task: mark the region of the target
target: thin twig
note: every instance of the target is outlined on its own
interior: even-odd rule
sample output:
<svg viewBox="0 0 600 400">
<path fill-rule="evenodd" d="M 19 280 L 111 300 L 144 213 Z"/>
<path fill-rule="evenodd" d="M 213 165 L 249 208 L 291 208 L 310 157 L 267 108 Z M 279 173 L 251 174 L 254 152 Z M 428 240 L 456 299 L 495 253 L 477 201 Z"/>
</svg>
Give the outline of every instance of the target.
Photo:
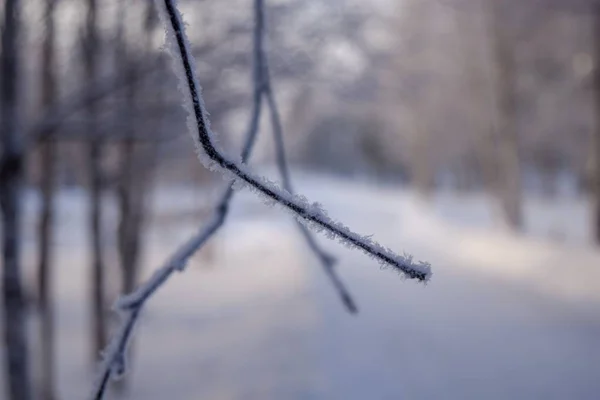
<svg viewBox="0 0 600 400">
<path fill-rule="evenodd" d="M 283 136 L 283 128 L 277 104 L 273 93 L 270 75 L 268 57 L 263 49 L 259 55 L 262 60 L 261 81 L 263 90 L 262 91 L 266 99 L 270 111 L 271 123 L 275 145 L 276 162 L 282 181 L 282 185 L 285 190 L 294 195 L 294 193 L 287 161 Z M 307 227 L 298 221 L 296 221 L 299 229 L 309 247 L 319 260 L 324 270 L 342 301 L 344 305 L 349 312 L 354 314 L 358 312 L 358 308 L 350 293 L 341 280 L 335 269 L 336 259 L 321 248 L 312 234 Z M 258 21 L 264 21 L 264 0 L 255 0 L 254 5 L 255 19 Z M 256 23 L 255 35 L 261 43 L 265 35 L 264 25 Z"/>
<path fill-rule="evenodd" d="M 140 313 L 145 303 L 169 278 L 176 271 L 182 271 L 190 257 L 202 247 L 216 232 L 224 223 L 228 214 L 230 202 L 234 194 L 233 181 L 231 181 L 214 210 L 213 214 L 209 222 L 193 237 L 175 252 L 165 264 L 154 273 L 152 277 L 128 296 L 121 297 L 115 306 L 123 315 L 122 325 L 112 338 L 103 355 L 103 360 L 100 366 L 98 376 L 93 388 L 91 398 L 95 400 L 102 399 L 107 389 L 109 380 L 113 374 L 116 377 L 122 376 L 126 371 L 126 348 Z M 255 37 L 253 54 L 254 58 L 254 71 L 253 75 L 254 89 L 254 98 L 252 114 L 241 153 L 242 162 L 247 162 L 255 144 L 258 131 L 261 108 L 260 101 L 263 88 L 261 81 L 261 73 L 263 69 L 261 53 L 262 42 Z M 262 20 L 257 20 L 256 25 L 262 24 Z"/>
<path fill-rule="evenodd" d="M 298 227 L 309 247 L 315 254 L 321 263 L 326 273 L 340 297 L 345 306 L 350 313 L 357 313 L 358 309 L 354 300 L 336 272 L 335 267 L 336 259 L 321 248 L 314 237 L 305 225 L 297 221 Z M 271 113 L 272 127 L 275 139 L 276 149 L 277 165 L 281 175 L 283 187 L 290 193 L 294 193 L 292 186 L 286 159 L 283 138 L 282 128 L 278 110 L 269 82 L 269 78 L 267 76 L 266 83 L 267 88 L 265 92 Z"/>
<path fill-rule="evenodd" d="M 127 345 L 140 313 L 146 302 L 170 277 L 174 272 L 183 270 L 189 259 L 222 225 L 228 212 L 229 200 L 231 196 L 227 190 L 209 223 L 204 226 L 199 232 L 176 251 L 173 256 L 143 284 L 132 293 L 119 299 L 114 307 L 124 314 L 122 325 L 112 338 L 103 355 L 103 360 L 100 366 L 97 379 L 92 390 L 91 399 L 99 400 L 103 398 L 106 391 L 109 378 L 113 375 L 118 378 L 126 371 L 125 364 L 125 356 Z"/>
<path fill-rule="evenodd" d="M 167 30 L 167 36 L 180 82 L 180 87 L 185 98 L 184 104 L 188 110 L 191 131 L 199 151 L 199 156 L 206 166 L 212 169 L 218 168 L 223 172 L 262 195 L 266 201 L 275 203 L 291 212 L 300 220 L 317 230 L 324 230 L 329 236 L 336 237 L 342 242 L 362 250 L 379 261 L 382 267 L 390 266 L 408 278 L 426 282 L 431 276 L 430 264 L 425 262 L 414 262 L 411 256 L 401 256 L 375 242 L 368 237 L 358 235 L 342 224 L 334 222 L 318 205 L 308 203 L 307 199 L 300 196 L 295 196 L 249 171 L 246 166 L 224 154 L 215 144 L 201 96 L 201 89 L 195 74 L 194 63 L 180 14 L 173 0 L 156 1 L 160 3 L 160 13 Z"/>
<path fill-rule="evenodd" d="M 232 173 L 234 177 L 246 182 L 253 188 L 315 226 L 323 228 L 345 241 L 358 247 L 382 261 L 393 266 L 410 278 L 427 281 L 431 274 L 428 263 L 413 263 L 411 256 L 399 257 L 390 250 L 357 235 L 342 225 L 334 223 L 318 207 L 309 205 L 303 198 L 294 197 L 277 187 L 249 173 L 242 164 L 246 162 L 255 144 L 261 107 L 260 102 L 261 93 L 265 88 L 272 114 L 272 122 L 280 125 L 276 105 L 269 86 L 263 73 L 268 72 L 263 64 L 261 40 L 255 40 L 255 79 L 254 96 L 255 100 L 251 120 L 242 152 L 240 165 L 233 161 L 217 150 L 212 140 L 200 94 L 200 88 L 196 80 L 181 18 L 172 0 L 156 0 L 161 18 L 171 36 L 175 35 L 178 54 L 175 59 L 181 61 L 189 95 L 193 104 L 192 111 L 198 131 L 197 140 L 208 156 L 224 170 Z M 104 353 L 98 376 L 93 388 L 91 398 L 97 400 L 102 399 L 106 391 L 108 382 L 112 374 L 119 378 L 125 371 L 126 361 L 125 356 L 127 345 L 134 327 L 147 300 L 177 271 L 183 271 L 189 258 L 223 225 L 229 209 L 229 203 L 233 195 L 233 183 L 231 183 L 223 194 L 210 221 L 199 232 L 176 251 L 163 266 L 154 273 L 152 277 L 130 294 L 119 299 L 115 307 L 124 314 L 123 324 L 112 338 Z M 331 268 L 325 268 L 340 293 L 345 293 L 343 286 Z M 286 164 L 282 171 L 287 187 L 291 189 L 289 182 L 289 175 Z M 306 235 L 309 244 L 314 240 L 311 235 Z M 262 24 L 262 18 L 257 18 L 256 24 Z M 279 156 L 285 156 L 282 151 Z"/>
</svg>

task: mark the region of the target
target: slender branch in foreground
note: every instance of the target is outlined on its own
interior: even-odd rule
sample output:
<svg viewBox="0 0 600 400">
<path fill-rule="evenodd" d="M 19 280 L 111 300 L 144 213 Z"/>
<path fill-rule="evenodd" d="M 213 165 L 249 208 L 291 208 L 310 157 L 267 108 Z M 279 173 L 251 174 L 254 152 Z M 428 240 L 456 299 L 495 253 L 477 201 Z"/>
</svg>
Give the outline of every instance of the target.
<svg viewBox="0 0 600 400">
<path fill-rule="evenodd" d="M 283 135 L 283 128 L 278 108 L 272 88 L 269 68 L 268 57 L 263 50 L 259 55 L 262 60 L 261 80 L 263 89 L 262 92 L 266 99 L 270 111 L 271 123 L 275 145 L 276 162 L 282 181 L 282 185 L 285 190 L 292 194 L 294 193 L 285 150 Z M 335 270 L 336 259 L 321 248 L 312 234 L 305 225 L 297 221 L 297 225 L 307 244 L 314 254 L 315 254 L 347 310 L 351 313 L 357 313 L 358 309 L 354 300 Z M 254 3 L 255 21 L 264 21 L 264 0 L 255 0 Z M 255 40 L 262 41 L 265 34 L 263 24 L 257 23 L 255 27 Z"/>
<path fill-rule="evenodd" d="M 92 391 L 91 399 L 98 400 L 102 399 L 107 389 L 109 380 L 113 375 L 118 378 L 126 372 L 126 348 L 140 313 L 147 300 L 167 281 L 174 272 L 183 270 L 189 258 L 199 250 L 217 231 L 224 223 L 228 214 L 230 202 L 234 193 L 232 180 L 221 197 L 208 223 L 193 237 L 176 251 L 164 265 L 155 272 L 151 278 L 129 295 L 120 298 L 115 307 L 123 314 L 123 321 L 121 326 L 112 338 L 104 353 L 97 378 Z M 249 125 L 241 153 L 242 162 L 247 162 L 252 152 L 257 137 L 261 110 L 261 97 L 263 90 L 262 76 L 263 67 L 261 53 L 262 42 L 255 37 L 254 44 L 254 65 L 253 80 L 254 84 L 253 107 Z M 262 24 L 262 20 L 257 20 L 256 25 Z"/>
<path fill-rule="evenodd" d="M 106 391 L 110 377 L 114 375 L 117 379 L 126 372 L 126 351 L 128 343 L 140 313 L 146 302 L 174 273 L 183 271 L 188 261 L 218 230 L 224 223 L 228 214 L 230 202 L 234 192 L 231 183 L 223 194 L 210 219 L 195 236 L 190 239 L 175 252 L 162 267 L 157 270 L 149 279 L 132 293 L 119 299 L 115 305 L 116 309 L 123 314 L 123 321 L 121 326 L 111 339 L 109 344 L 103 354 L 103 359 L 100 365 L 98 375 L 93 387 L 90 399 L 98 400 L 102 399 Z M 256 135 L 256 129 L 250 129 L 247 135 L 244 149 L 248 149 L 247 154 L 251 153 Z"/>
<path fill-rule="evenodd" d="M 199 232 L 176 251 L 174 255 L 143 284 L 131 294 L 120 298 L 115 306 L 124 316 L 124 320 L 119 330 L 115 333 L 103 354 L 103 359 L 100 365 L 98 376 L 92 391 L 91 399 L 101 400 L 106 391 L 109 379 L 113 375 L 117 378 L 123 375 L 126 370 L 126 348 L 140 313 L 147 300 L 167 281 L 174 272 L 183 270 L 188 260 L 222 225 L 228 211 L 228 200 L 221 203 L 211 219 Z"/>
<path fill-rule="evenodd" d="M 166 27 L 168 43 L 172 48 L 173 63 L 180 79 L 180 88 L 185 98 L 184 104 L 190 114 L 188 122 L 198 149 L 199 158 L 209 169 L 219 169 L 227 175 L 263 196 L 266 201 L 276 204 L 289 211 L 302 221 L 318 231 L 325 231 L 329 236 L 338 238 L 341 242 L 360 249 L 380 262 L 382 267 L 391 267 L 407 278 L 427 282 L 431 275 L 430 264 L 425 262 L 414 262 L 411 256 L 401 256 L 373 241 L 368 237 L 362 237 L 340 223 L 334 222 L 318 204 L 309 204 L 306 198 L 299 196 L 294 196 L 270 182 L 253 174 L 241 163 L 224 154 L 215 144 L 201 96 L 201 90 L 195 74 L 194 62 L 185 32 L 181 16 L 173 0 L 157 0 L 160 15 Z"/>
<path fill-rule="evenodd" d="M 315 254 L 321 263 L 325 271 L 345 306 L 350 313 L 357 313 L 358 309 L 354 300 L 336 272 L 335 267 L 336 259 L 321 248 L 314 237 L 305 225 L 297 221 L 298 227 L 309 247 Z M 265 93 L 271 114 L 272 125 L 276 146 L 277 165 L 281 175 L 284 189 L 293 194 L 293 190 L 285 155 L 282 126 L 277 106 L 270 85 L 268 77 L 266 77 L 267 87 Z"/>
<path fill-rule="evenodd" d="M 244 165 L 253 149 L 256 139 L 261 108 L 260 102 L 262 91 L 265 90 L 271 111 L 272 122 L 277 136 L 282 133 L 280 120 L 272 92 L 265 75 L 266 69 L 260 40 L 255 40 L 254 103 L 251 120 L 241 156 L 241 162 L 233 161 L 215 147 L 204 109 L 199 87 L 194 74 L 193 59 L 190 54 L 180 15 L 172 0 L 156 0 L 160 15 L 167 30 L 167 40 L 173 41 L 175 66 L 179 67 L 187 106 L 193 117 L 193 127 L 197 134 L 194 138 L 198 146 L 210 159 L 205 162 L 210 166 L 216 166 L 229 174 L 234 180 L 244 182 L 256 191 L 290 211 L 314 228 L 327 231 L 329 235 L 363 250 L 377 259 L 384 265 L 389 265 L 409 278 L 426 281 L 431 277 L 430 264 L 422 262 L 414 263 L 411 256 L 402 257 L 367 238 L 357 235 L 341 224 L 333 222 L 316 204 L 310 205 L 303 197 L 295 196 L 248 172 Z M 111 376 L 120 377 L 126 370 L 126 349 L 134 327 L 147 300 L 177 271 L 183 271 L 189 259 L 223 224 L 226 218 L 233 193 L 233 183 L 229 184 L 221 198 L 210 221 L 194 236 L 183 245 L 143 284 L 132 293 L 119 299 L 115 306 L 124 316 L 123 323 L 106 348 L 91 395 L 92 399 L 99 400 L 103 398 Z M 353 304 L 337 275 L 333 271 L 332 262 L 322 250 L 315 246 L 313 250 L 331 267 L 325 269 L 348 306 Z M 286 163 L 281 170 L 286 188 L 291 189 Z M 314 239 L 303 226 L 307 242 L 315 244 Z M 280 151 L 278 157 L 285 157 L 284 153 Z M 262 18 L 255 22 L 262 25 Z"/>
</svg>

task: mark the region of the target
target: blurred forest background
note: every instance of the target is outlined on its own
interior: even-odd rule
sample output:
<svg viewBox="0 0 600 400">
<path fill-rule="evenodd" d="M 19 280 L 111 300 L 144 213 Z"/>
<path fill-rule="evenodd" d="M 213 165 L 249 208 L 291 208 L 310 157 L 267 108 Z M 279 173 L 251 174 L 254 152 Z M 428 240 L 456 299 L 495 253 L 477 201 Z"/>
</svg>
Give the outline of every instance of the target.
<svg viewBox="0 0 600 400">
<path fill-rule="evenodd" d="M 350 199 L 373 185 L 372 197 L 396 191 L 399 211 L 408 194 L 422 215 L 434 215 L 462 226 L 476 225 L 486 232 L 500 232 L 520 243 L 534 238 L 577 259 L 578 251 L 589 255 L 599 270 L 596 248 L 600 238 L 600 2 L 593 0 L 267 0 L 267 50 L 276 94 L 281 106 L 290 163 L 314 201 L 330 186 L 346 185 L 342 197 Z M 189 136 L 175 76 L 163 48 L 164 32 L 151 0 L 3 0 L 0 9 L 2 35 L 0 67 L 0 201 L 2 206 L 3 274 L 3 398 L 15 400 L 69 398 L 83 394 L 115 319 L 109 309 L 118 295 L 130 291 L 164 259 L 179 239 L 203 224 L 224 181 L 199 165 Z M 252 79 L 252 9 L 249 1 L 180 0 L 213 128 L 221 144 L 233 154 L 238 153 L 250 114 Z M 198 264 L 223 268 L 222 253 L 237 252 L 235 233 L 217 237 L 198 257 Z M 267 175 L 275 159 L 269 134 L 261 136 L 251 162 Z M 175 398 L 247 398 L 283 398 L 279 391 L 210 393 L 198 391 Z M 597 367 L 587 369 L 587 390 L 568 398 L 598 398 Z M 494 242 L 491 258 L 505 258 L 512 251 Z M 130 398 L 166 398 L 162 395 L 132 390 Z M 419 258 L 436 260 L 435 252 L 421 244 Z M 523 397 L 498 391 L 498 398 L 535 398 L 535 389 Z M 330 395 L 290 395 L 285 398 L 330 398 L 333 392 L 321 389 Z M 267 219 L 260 205 L 252 205 L 246 212 Z M 597 292 L 600 287 L 586 273 L 577 274 Z M 136 342 L 132 358 L 137 369 L 142 346 Z M 122 380 L 115 390 L 125 397 L 130 383 Z M 61 319 L 77 303 L 77 317 Z M 471 398 L 451 392 L 444 398 Z M 431 398 L 414 391 L 408 398 Z M 324 176 L 336 184 L 317 183 Z M 369 199 L 356 209 L 372 207 Z M 378 314 L 383 324 L 392 316 Z M 293 382 L 305 389 L 313 384 Z"/>
</svg>

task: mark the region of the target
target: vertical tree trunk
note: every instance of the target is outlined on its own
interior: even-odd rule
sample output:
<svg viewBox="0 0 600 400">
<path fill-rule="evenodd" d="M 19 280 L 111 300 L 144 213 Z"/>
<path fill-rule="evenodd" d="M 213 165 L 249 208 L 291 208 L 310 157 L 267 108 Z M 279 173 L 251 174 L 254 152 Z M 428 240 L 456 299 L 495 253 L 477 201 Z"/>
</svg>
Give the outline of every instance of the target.
<svg viewBox="0 0 600 400">
<path fill-rule="evenodd" d="M 507 223 L 513 230 L 521 230 L 523 221 L 522 208 L 521 170 L 519 154 L 519 140 L 516 122 L 517 114 L 516 85 L 516 71 L 514 49 L 502 17 L 500 7 L 503 5 L 493 0 L 489 0 L 492 49 L 494 53 L 496 72 L 495 86 L 497 105 L 496 145 L 499 171 L 498 191 Z"/>
<path fill-rule="evenodd" d="M 94 364 L 106 342 L 106 325 L 104 313 L 104 267 L 102 237 L 102 216 L 101 207 L 102 185 L 102 178 L 100 168 L 101 154 L 101 143 L 96 140 L 92 140 L 88 147 L 88 168 L 90 175 L 90 213 L 89 217 L 92 253 L 91 295 L 92 313 L 93 350 L 92 357 Z"/>
<path fill-rule="evenodd" d="M 126 54 L 127 42 L 124 23 L 127 8 L 131 9 L 132 5 L 128 0 L 121 0 L 119 4 L 120 15 L 117 28 L 117 69 L 126 74 L 129 80 L 124 105 L 115 115 L 125 127 L 123 132 L 125 137 L 120 144 L 120 155 L 121 161 L 117 193 L 120 212 L 120 219 L 117 234 L 120 260 L 122 272 L 122 294 L 133 292 L 137 283 L 139 272 L 139 258 L 141 251 L 142 231 L 145 214 L 145 203 L 146 189 L 150 179 L 150 163 L 145 158 L 144 149 L 141 144 L 137 142 L 136 136 L 139 120 L 139 105 L 140 91 L 137 64 L 140 60 Z M 153 28 L 150 16 L 146 15 L 145 27 L 146 39 L 146 46 L 150 47 L 152 35 L 149 30 Z M 120 390 L 124 390 L 127 383 L 126 379 L 122 379 L 116 387 Z M 148 2 L 146 13 L 154 12 L 154 6 L 153 2 Z M 128 344 L 129 359 L 132 359 L 133 343 Z M 142 53 L 141 57 L 147 56 L 151 53 L 149 47 L 146 55 Z"/>
<path fill-rule="evenodd" d="M 39 224 L 39 260 L 38 283 L 40 320 L 40 328 L 39 335 L 41 350 L 40 367 L 41 365 L 40 394 L 42 399 L 51 400 L 55 398 L 54 379 L 54 371 L 56 367 L 54 360 L 54 316 L 51 291 L 52 271 L 51 259 L 52 227 L 54 218 L 53 213 L 54 202 L 55 144 L 49 140 L 41 144 L 41 160 L 43 171 L 41 184 L 42 206 Z"/>
<path fill-rule="evenodd" d="M 140 199 L 144 197 L 140 163 L 140 152 L 135 137 L 137 129 L 138 107 L 138 91 L 137 70 L 134 57 L 128 56 L 126 51 L 127 43 L 124 32 L 124 20 L 126 11 L 125 4 L 131 7 L 130 3 L 120 0 L 120 17 L 117 38 L 117 68 L 128 77 L 129 83 L 126 92 L 125 104 L 116 116 L 125 127 L 123 133 L 125 137 L 120 144 L 121 161 L 118 188 L 119 207 L 121 212 L 118 233 L 119 252 L 122 271 L 122 290 L 123 294 L 129 293 L 134 289 L 137 277 L 137 269 L 140 243 L 140 234 L 142 214 L 142 207 Z"/>
<path fill-rule="evenodd" d="M 399 60 L 399 67 L 403 70 L 403 74 L 414 79 L 415 84 L 411 102 L 413 106 L 412 115 L 412 133 L 409 157 L 411 180 L 420 196 L 424 199 L 430 199 L 436 188 L 436 182 L 437 168 L 434 156 L 435 145 L 432 130 L 436 128 L 431 122 L 432 111 L 439 105 L 439 94 L 435 87 L 435 80 L 430 79 L 436 72 L 433 46 L 436 40 L 428 26 L 436 23 L 436 5 L 430 2 L 419 0 L 406 1 L 405 11 L 400 22 L 414 31 L 414 36 L 410 40 L 406 39 L 404 45 L 412 57 L 408 59 Z M 418 46 L 413 46 L 408 42 L 418 43 Z"/>
<path fill-rule="evenodd" d="M 121 155 L 122 159 L 121 170 L 121 175 L 119 185 L 119 201 L 121 216 L 118 232 L 119 248 L 119 252 L 122 270 L 122 294 L 130 293 L 134 289 L 137 278 L 137 268 L 139 251 L 139 230 L 140 210 L 135 209 L 140 206 L 134 197 L 141 195 L 133 192 L 136 190 L 134 167 L 137 148 L 133 139 L 125 139 L 121 145 Z"/>
<path fill-rule="evenodd" d="M 416 116 L 419 120 L 415 123 L 414 140 L 414 144 L 412 148 L 412 158 L 411 162 L 412 170 L 412 174 L 415 186 L 419 194 L 425 199 L 429 199 L 435 188 L 435 173 L 433 163 L 431 157 L 431 149 L 432 145 L 429 130 L 429 124 L 423 120 L 427 118 L 427 111 L 419 111 Z M 423 105 L 419 105 L 418 110 L 426 110 L 427 106 Z"/>
<path fill-rule="evenodd" d="M 55 400 L 54 375 L 55 366 L 54 357 L 54 339 L 53 308 L 50 288 L 52 277 L 51 254 L 52 232 L 55 184 L 55 144 L 52 138 L 46 137 L 52 132 L 44 132 L 41 147 L 41 191 L 42 197 L 41 212 L 39 224 L 39 262 L 38 281 L 40 320 L 41 367 L 40 396 L 42 400 Z M 42 54 L 42 107 L 47 109 L 51 107 L 56 99 L 56 87 L 54 65 L 54 42 L 55 38 L 54 15 L 56 0 L 46 0 L 44 17 L 45 33 Z"/>
<path fill-rule="evenodd" d="M 102 215 L 101 211 L 102 179 L 100 168 L 101 154 L 101 143 L 96 140 L 92 140 L 88 147 L 89 154 L 88 167 L 90 174 L 90 213 L 89 217 L 92 252 L 91 296 L 92 312 L 93 351 L 92 356 L 93 362 L 95 363 L 106 343 L 106 324 L 104 312 L 104 267 L 102 237 Z"/>
<path fill-rule="evenodd" d="M 597 6 L 594 11 L 594 33 L 595 61 L 594 65 L 596 66 L 595 70 L 596 124 L 593 134 L 592 140 L 593 166 L 592 181 L 594 197 L 594 230 L 596 243 L 600 244 L 600 67 L 600 6 Z"/>
<path fill-rule="evenodd" d="M 466 89 L 466 93 L 468 97 L 465 109 L 473 139 L 474 157 L 474 163 L 481 185 L 489 194 L 495 204 L 492 208 L 494 212 L 494 220 L 498 219 L 503 222 L 506 220 L 502 205 L 499 187 L 500 178 L 498 156 L 495 146 L 497 133 L 494 121 L 496 117 L 495 101 L 490 94 L 491 72 L 495 64 L 489 54 L 494 54 L 489 48 L 490 39 L 486 40 L 485 32 L 490 35 L 488 5 L 489 0 L 480 0 L 467 10 L 457 13 L 457 28 L 461 36 L 460 40 Z"/>
<path fill-rule="evenodd" d="M 104 307 L 104 268 L 102 234 L 102 214 L 101 201 L 103 185 L 103 180 L 101 168 L 102 152 L 102 144 L 96 128 L 96 106 L 92 101 L 88 106 L 88 135 L 90 135 L 88 146 L 88 169 L 90 180 L 90 212 L 89 217 L 92 253 L 91 297 L 92 334 L 93 338 L 92 349 L 92 359 L 95 364 L 101 351 L 105 347 L 107 334 Z M 96 0 L 88 0 L 87 27 L 87 34 L 85 40 L 85 59 L 86 79 L 91 82 L 95 80 L 97 73 L 98 58 L 97 15 L 97 7 Z"/>
<path fill-rule="evenodd" d="M 4 336 L 6 354 L 5 372 L 8 390 L 7 397 L 12 400 L 31 400 L 30 377 L 28 367 L 28 348 L 26 326 L 26 314 L 21 276 L 20 244 L 21 246 L 20 224 L 22 195 L 21 190 L 23 175 L 24 155 L 19 120 L 19 89 L 18 85 L 20 69 L 19 60 L 20 2 L 16 0 L 4 0 L 4 24 L 2 34 L 2 53 L 0 61 L 1 74 L 3 82 L 0 97 L 1 116 L 0 131 L 2 147 L 0 162 L 0 206 L 2 211 L 3 266 Z"/>
</svg>

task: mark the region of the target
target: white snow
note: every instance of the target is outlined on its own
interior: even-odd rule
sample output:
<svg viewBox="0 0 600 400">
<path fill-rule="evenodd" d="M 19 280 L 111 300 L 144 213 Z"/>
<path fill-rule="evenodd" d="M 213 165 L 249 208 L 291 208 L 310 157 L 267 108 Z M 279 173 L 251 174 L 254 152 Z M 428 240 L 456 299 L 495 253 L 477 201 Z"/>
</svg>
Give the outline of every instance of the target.
<svg viewBox="0 0 600 400">
<path fill-rule="evenodd" d="M 411 192 L 294 173 L 297 190 L 322 203 L 333 217 L 380 238 L 384 246 L 406 248 L 436 265 L 436 277 L 426 286 L 404 282 L 395 274 L 373 268 L 371 259 L 326 239 L 321 243 L 339 259 L 338 270 L 356 299 L 361 313 L 356 317 L 348 316 L 292 222 L 278 211 L 264 207 L 252 192 L 237 192 L 230 220 L 210 245 L 182 274 L 178 274 L 147 304 L 133 341 L 132 372 L 126 399 L 330 399 L 337 398 L 362 399 L 483 399 L 532 398 L 555 399 L 596 399 L 600 389 L 600 319 L 600 254 L 583 239 L 587 228 L 574 219 L 566 231 L 575 233 L 563 244 L 543 237 L 515 236 L 489 227 L 483 215 L 487 206 L 485 197 L 440 195 L 432 208 L 417 201 Z M 84 398 L 93 380 L 88 343 L 88 289 L 89 263 L 86 252 L 85 195 L 72 190 L 61 194 L 56 256 L 55 287 L 58 305 L 58 385 L 60 398 Z M 159 218 L 149 231 L 143 266 L 147 278 L 177 245 L 197 230 L 197 220 L 167 226 L 168 218 Z M 535 200 L 528 200 L 530 228 L 550 215 L 569 224 L 569 213 L 584 206 L 582 202 L 550 204 L 536 214 Z M 156 194 L 158 214 L 177 213 L 178 200 L 192 197 L 188 189 L 166 188 Z M 34 278 L 34 197 L 27 200 L 26 242 L 27 277 Z M 113 252 L 108 269 L 115 294 L 119 272 Z M 191 202 L 181 201 L 188 210 Z"/>
</svg>

